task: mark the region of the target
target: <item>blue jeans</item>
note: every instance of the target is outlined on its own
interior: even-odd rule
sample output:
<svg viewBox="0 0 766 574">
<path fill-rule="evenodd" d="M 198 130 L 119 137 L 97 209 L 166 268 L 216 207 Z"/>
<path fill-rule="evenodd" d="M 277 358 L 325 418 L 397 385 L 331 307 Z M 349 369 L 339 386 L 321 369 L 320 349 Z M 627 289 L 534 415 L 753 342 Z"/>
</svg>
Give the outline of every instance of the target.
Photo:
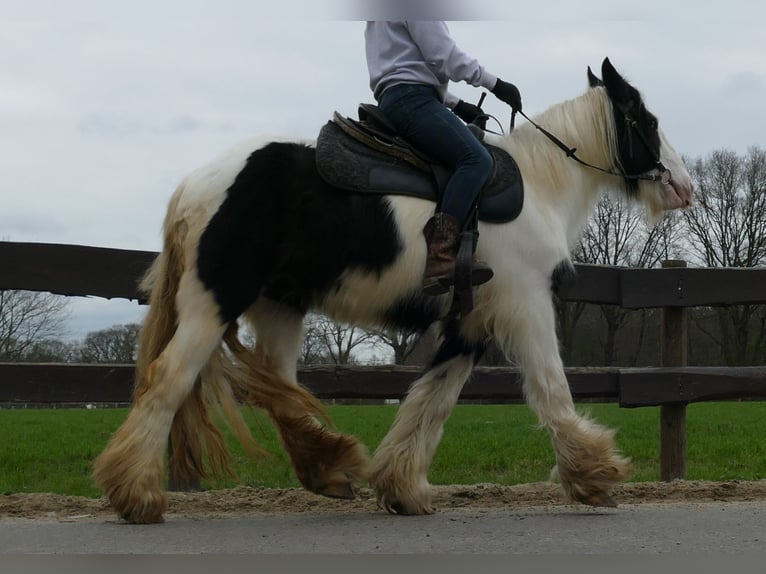
<svg viewBox="0 0 766 574">
<path fill-rule="evenodd" d="M 493 162 L 491 155 L 458 117 L 441 102 L 435 89 L 430 86 L 419 84 L 399 84 L 388 89 L 384 92 L 379 103 L 380 108 L 406 141 L 429 156 L 454 170 L 444 192 L 441 202 L 441 211 L 455 217 L 463 227 L 472 212 L 480 192 L 492 172 Z"/>
</svg>

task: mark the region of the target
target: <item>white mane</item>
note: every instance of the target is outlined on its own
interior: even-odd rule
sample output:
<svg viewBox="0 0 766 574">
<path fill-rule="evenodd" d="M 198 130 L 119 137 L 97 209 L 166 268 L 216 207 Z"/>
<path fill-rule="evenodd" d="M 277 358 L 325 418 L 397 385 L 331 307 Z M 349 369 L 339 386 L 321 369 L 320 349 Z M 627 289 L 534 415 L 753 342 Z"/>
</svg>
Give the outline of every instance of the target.
<svg viewBox="0 0 766 574">
<path fill-rule="evenodd" d="M 570 147 L 576 147 L 578 156 L 588 162 L 610 169 L 615 168 L 616 132 L 614 124 L 611 104 L 605 90 L 601 88 L 592 88 L 579 97 L 554 105 L 540 115 L 532 118 L 536 123 L 549 130 Z M 565 154 L 532 125 L 525 123 L 505 138 L 507 148 L 520 163 L 536 167 L 540 166 L 553 167 L 555 171 L 547 176 L 555 179 L 569 176 L 558 172 L 560 168 L 569 173 L 570 161 Z"/>
</svg>

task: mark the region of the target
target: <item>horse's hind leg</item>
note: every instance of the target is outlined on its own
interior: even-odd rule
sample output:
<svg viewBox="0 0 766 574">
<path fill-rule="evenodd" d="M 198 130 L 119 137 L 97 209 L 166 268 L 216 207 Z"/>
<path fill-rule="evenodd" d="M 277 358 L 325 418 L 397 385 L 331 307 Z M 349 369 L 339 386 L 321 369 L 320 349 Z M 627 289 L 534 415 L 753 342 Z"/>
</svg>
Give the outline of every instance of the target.
<svg viewBox="0 0 766 574">
<path fill-rule="evenodd" d="M 139 373 L 133 407 L 123 425 L 116 431 L 106 448 L 94 463 L 94 477 L 119 515 L 129 522 L 140 523 L 161 522 L 166 505 L 166 498 L 162 487 L 163 475 L 163 459 L 172 422 L 176 412 L 191 391 L 200 371 L 220 342 L 225 329 L 218 315 L 218 309 L 209 292 L 204 291 L 200 283 L 187 275 L 178 292 L 178 325 L 174 334 L 164 349 L 143 373 Z"/>
<path fill-rule="evenodd" d="M 524 379 L 524 390 L 527 402 L 537 414 L 541 424 L 549 431 L 557 461 L 556 470 L 564 491 L 571 500 L 597 506 L 614 506 L 610 492 L 614 486 L 629 477 L 631 462 L 619 454 L 614 445 L 614 432 L 577 413 L 571 395 L 560 356 L 555 328 L 555 317 L 552 301 L 540 290 L 516 314 L 512 339 L 515 354 L 519 360 Z"/>
<path fill-rule="evenodd" d="M 329 420 L 320 402 L 297 382 L 296 366 L 303 333 L 303 316 L 295 311 L 268 300 L 261 300 L 248 311 L 247 317 L 256 332 L 256 349 L 255 354 L 233 342 L 236 359 L 248 368 L 247 387 L 244 392 L 247 401 L 266 410 L 278 428 L 283 446 L 290 457 L 298 479 L 310 491 L 327 496 L 343 498 L 354 498 L 352 484 L 354 480 L 368 478 L 368 456 L 365 448 L 355 437 L 338 433 L 321 423 L 321 419 Z"/>
<path fill-rule="evenodd" d="M 457 402 L 461 389 L 473 369 L 476 352 L 474 347 L 462 344 L 457 335 L 446 339 L 431 367 L 421 378 L 414 382 L 400 407 L 393 425 L 375 452 L 372 467 L 372 483 L 379 503 L 389 512 L 414 515 L 432 513 L 430 485 L 427 479 L 427 473 L 443 432 L 443 427 Z"/>
</svg>

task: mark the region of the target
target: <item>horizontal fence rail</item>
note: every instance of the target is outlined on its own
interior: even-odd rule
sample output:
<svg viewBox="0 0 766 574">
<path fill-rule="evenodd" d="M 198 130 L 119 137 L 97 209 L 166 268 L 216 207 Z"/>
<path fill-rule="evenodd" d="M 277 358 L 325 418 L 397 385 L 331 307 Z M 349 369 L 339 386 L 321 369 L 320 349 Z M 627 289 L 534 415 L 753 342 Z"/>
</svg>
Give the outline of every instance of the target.
<svg viewBox="0 0 766 574">
<path fill-rule="evenodd" d="M 705 367 L 667 367 L 663 368 L 568 368 L 565 373 L 575 401 L 616 402 L 622 407 L 658 406 L 663 404 L 729 400 L 766 400 L 766 367 L 709 368 Z M 0 363 L 0 404 L 128 403 L 132 401 L 134 365 L 47 364 Z M 298 370 L 299 381 L 321 399 L 395 400 L 404 398 L 410 384 L 423 372 L 419 367 L 385 365 L 381 366 L 312 366 Z M 502 367 L 477 367 L 461 392 L 460 399 L 502 403 L 524 401 L 520 373 L 517 369 Z"/>
<path fill-rule="evenodd" d="M 558 294 L 567 301 L 617 305 L 629 309 L 668 307 L 719 306 L 738 304 L 766 304 L 766 268 L 678 268 L 644 269 L 576 264 L 577 277 Z M 122 298 L 144 302 L 137 286 L 140 279 L 156 256 L 156 252 L 127 250 L 84 246 L 32 243 L 0 242 L 0 290 L 10 289 L 42 291 L 71 296 L 97 296 L 107 298 Z"/>
<path fill-rule="evenodd" d="M 118 298 L 143 301 L 138 289 L 138 282 L 158 253 L 146 251 L 138 251 L 71 245 L 0 242 L 0 290 L 20 290 L 41 291 L 70 296 L 96 296 L 109 299 Z"/>
</svg>

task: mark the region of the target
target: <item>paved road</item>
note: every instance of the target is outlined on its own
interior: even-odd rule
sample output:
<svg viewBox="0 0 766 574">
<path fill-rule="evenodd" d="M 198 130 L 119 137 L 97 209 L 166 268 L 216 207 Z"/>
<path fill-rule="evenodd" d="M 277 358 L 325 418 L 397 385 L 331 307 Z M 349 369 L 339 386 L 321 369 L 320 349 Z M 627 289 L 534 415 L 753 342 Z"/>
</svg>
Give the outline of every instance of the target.
<svg viewBox="0 0 766 574">
<path fill-rule="evenodd" d="M 0 520 L 0 553 L 157 554 L 407 554 L 482 553 L 564 554 L 753 553 L 766 553 L 766 501 L 732 503 L 658 504 L 623 505 L 619 508 L 600 511 L 579 507 L 536 508 L 521 510 L 445 510 L 432 516 L 402 517 L 376 513 L 330 513 L 262 514 L 214 520 L 195 520 L 171 516 L 161 525 L 136 526 L 99 518 L 75 518 L 65 522 L 12 519 Z"/>
</svg>

